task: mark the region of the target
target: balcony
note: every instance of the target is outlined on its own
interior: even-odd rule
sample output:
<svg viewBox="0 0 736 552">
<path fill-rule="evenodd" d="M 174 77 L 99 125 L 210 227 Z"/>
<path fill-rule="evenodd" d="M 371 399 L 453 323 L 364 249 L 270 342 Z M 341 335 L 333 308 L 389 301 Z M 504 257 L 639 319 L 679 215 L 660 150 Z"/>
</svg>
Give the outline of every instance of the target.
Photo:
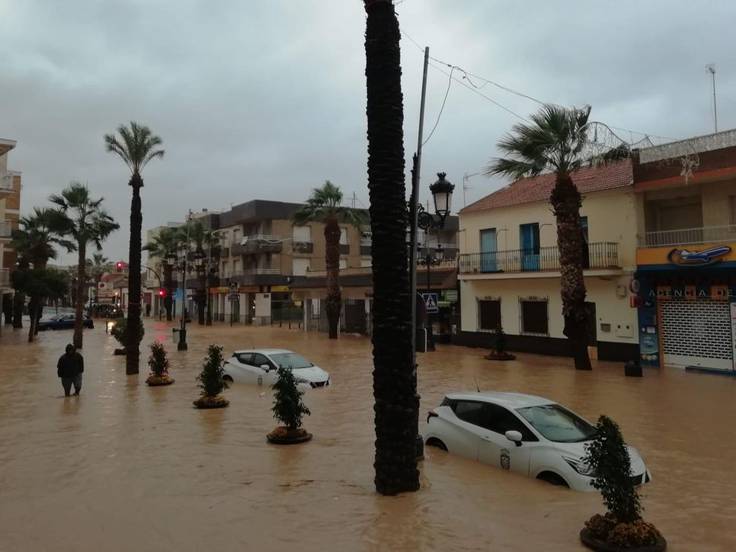
<svg viewBox="0 0 736 552">
<path fill-rule="evenodd" d="M 668 247 L 687 245 L 692 245 L 708 243 L 729 242 L 736 242 L 736 225 L 725 225 L 721 226 L 700 227 L 672 230 L 646 232 L 644 236 L 639 238 L 639 247 Z"/>
<path fill-rule="evenodd" d="M 231 251 L 232 256 L 247 255 L 265 253 L 278 253 L 282 251 L 283 243 L 284 239 L 279 236 L 260 234 L 245 236 L 239 244 L 232 244 Z"/>
<path fill-rule="evenodd" d="M 279 268 L 246 268 L 245 269 L 230 273 L 230 275 L 222 277 L 222 281 L 234 281 L 241 285 L 248 286 L 259 285 L 284 285 L 288 283 L 287 279 L 289 275 L 283 274 Z"/>
<path fill-rule="evenodd" d="M 459 254 L 459 274 L 482 274 L 491 276 L 495 275 L 502 278 L 506 274 L 533 273 L 539 275 L 546 273 L 559 274 L 560 267 L 558 246 L 541 247 L 538 253 L 533 253 L 527 250 L 511 250 L 483 253 Z M 621 269 L 618 253 L 618 242 L 596 242 L 588 244 L 587 256 L 584 260 L 584 268 L 588 270 L 607 271 Z"/>
<path fill-rule="evenodd" d="M 8 221 L 0 221 L 0 238 L 7 239 L 11 237 L 12 229 L 12 224 Z"/>
<path fill-rule="evenodd" d="M 0 288 L 5 288 L 10 287 L 10 276 L 9 269 L 5 268 L 0 268 Z"/>
</svg>

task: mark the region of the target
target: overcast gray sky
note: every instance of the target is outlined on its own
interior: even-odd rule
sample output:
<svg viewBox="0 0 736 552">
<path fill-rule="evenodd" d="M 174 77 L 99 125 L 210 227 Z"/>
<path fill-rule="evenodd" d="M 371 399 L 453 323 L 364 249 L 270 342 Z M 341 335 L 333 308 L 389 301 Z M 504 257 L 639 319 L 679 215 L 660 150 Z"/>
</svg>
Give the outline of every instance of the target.
<svg viewBox="0 0 736 552">
<path fill-rule="evenodd" d="M 108 241 L 105 253 L 112 259 L 126 259 L 130 193 L 125 165 L 103 149 L 103 134 L 132 119 L 148 125 L 163 138 L 166 157 L 149 165 L 144 174 L 144 229 L 183 218 L 188 209 L 220 209 L 255 198 L 295 201 L 305 200 L 311 189 L 328 178 L 367 207 L 366 179 L 364 13 L 361 0 L 271 0 L 267 2 L 219 0 L 0 0 L 0 137 L 18 140 L 9 167 L 23 172 L 22 209 L 25 213 L 72 180 L 87 182 L 95 195 L 101 195 L 122 228 Z M 736 126 L 736 59 L 733 54 L 736 1 L 577 1 L 405 0 L 397 5 L 402 30 L 437 58 L 540 99 L 567 105 L 592 104 L 592 118 L 614 126 L 677 139 L 713 131 L 708 63 L 716 63 L 720 130 Z M 462 175 L 479 171 L 495 153 L 495 143 L 518 119 L 486 99 L 454 82 L 438 127 L 424 149 L 422 195 L 441 169 L 457 184 L 455 207 L 462 207 Z M 408 38 L 402 39 L 402 55 L 407 165 L 416 146 L 422 53 Z M 432 66 L 429 71 L 426 130 L 433 128 L 447 85 L 448 77 Z M 524 116 L 539 105 L 475 79 L 481 93 Z M 467 203 L 495 190 L 502 182 L 472 176 Z M 642 138 L 622 131 L 623 138 Z"/>
</svg>

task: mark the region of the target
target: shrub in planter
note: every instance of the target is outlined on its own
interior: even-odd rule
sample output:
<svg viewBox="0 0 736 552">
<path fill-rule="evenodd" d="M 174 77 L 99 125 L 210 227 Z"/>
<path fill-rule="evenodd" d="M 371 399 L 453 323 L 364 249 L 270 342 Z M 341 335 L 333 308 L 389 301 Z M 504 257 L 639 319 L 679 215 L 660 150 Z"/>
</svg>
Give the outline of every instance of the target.
<svg viewBox="0 0 736 552">
<path fill-rule="evenodd" d="M 210 345 L 208 349 L 208 354 L 204 361 L 202 370 L 197 377 L 201 391 L 201 397 L 192 403 L 198 408 L 219 408 L 229 406 L 229 401 L 224 398 L 220 394 L 224 389 L 228 388 L 228 384 L 223 378 L 224 371 L 222 367 L 224 363 L 222 352 L 223 348 L 216 345 Z"/>
<path fill-rule="evenodd" d="M 121 344 L 121 348 L 115 349 L 114 354 L 119 355 L 125 355 L 126 353 L 125 347 L 127 342 L 127 333 L 128 329 L 127 318 L 120 318 L 112 327 L 110 332 L 113 337 Z M 144 328 L 142 322 L 139 321 L 138 336 L 138 342 L 140 343 L 144 335 Z"/>
<path fill-rule="evenodd" d="M 494 349 L 484 358 L 491 360 L 512 360 L 516 358 L 513 354 L 508 353 L 506 350 L 506 336 L 500 323 L 494 333 L 493 344 Z"/>
<path fill-rule="evenodd" d="M 604 552 L 623 551 L 658 552 L 666 550 L 666 541 L 653 525 L 642 520 L 641 515 L 641 499 L 631 478 L 631 466 L 629 453 L 617 424 L 607 416 L 601 416 L 597 422 L 595 438 L 586 446 L 585 461 L 596 475 L 592 485 L 599 490 L 608 511 L 605 515 L 596 514 L 586 522 L 580 534 L 582 542 L 591 549 Z"/>
<path fill-rule="evenodd" d="M 275 391 L 272 410 L 275 418 L 283 424 L 267 435 L 268 442 L 279 444 L 293 444 L 307 441 L 311 439 L 312 435 L 302 428 L 302 417 L 311 413 L 302 400 L 303 392 L 298 389 L 296 381 L 292 371 L 281 366 L 278 370 L 278 378 L 271 388 Z"/>
<path fill-rule="evenodd" d="M 169 364 L 166 350 L 160 342 L 155 342 L 150 345 L 151 354 L 148 360 L 148 364 L 151 372 L 145 382 L 151 386 L 160 386 L 173 384 L 175 380 L 169 376 L 168 370 Z"/>
</svg>

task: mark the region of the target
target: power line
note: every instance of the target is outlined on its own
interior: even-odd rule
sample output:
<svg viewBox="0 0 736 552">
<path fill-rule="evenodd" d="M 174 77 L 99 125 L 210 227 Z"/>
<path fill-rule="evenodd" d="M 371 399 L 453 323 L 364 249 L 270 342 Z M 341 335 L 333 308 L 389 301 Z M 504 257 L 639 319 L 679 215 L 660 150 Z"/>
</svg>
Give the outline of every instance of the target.
<svg viewBox="0 0 736 552">
<path fill-rule="evenodd" d="M 452 82 L 452 77 L 454 68 L 452 68 L 449 73 L 447 87 L 437 118 L 434 125 L 429 134 L 422 144 L 425 145 L 430 139 L 434 133 L 439 123 L 447 100 L 451 86 Z"/>
</svg>

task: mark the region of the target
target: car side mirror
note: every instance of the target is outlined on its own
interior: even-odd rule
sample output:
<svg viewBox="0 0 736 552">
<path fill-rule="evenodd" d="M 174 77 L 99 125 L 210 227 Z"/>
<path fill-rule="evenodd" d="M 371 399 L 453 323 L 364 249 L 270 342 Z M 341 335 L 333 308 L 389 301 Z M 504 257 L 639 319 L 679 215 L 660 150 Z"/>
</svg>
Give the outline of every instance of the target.
<svg viewBox="0 0 736 552">
<path fill-rule="evenodd" d="M 514 442 L 517 447 L 522 445 L 522 434 L 518 431 L 514 430 L 510 430 L 505 432 L 505 437 L 510 441 Z"/>
<path fill-rule="evenodd" d="M 267 364 L 264 364 L 260 365 L 260 368 L 268 372 L 268 370 L 269 372 L 271 367 Z"/>
</svg>

